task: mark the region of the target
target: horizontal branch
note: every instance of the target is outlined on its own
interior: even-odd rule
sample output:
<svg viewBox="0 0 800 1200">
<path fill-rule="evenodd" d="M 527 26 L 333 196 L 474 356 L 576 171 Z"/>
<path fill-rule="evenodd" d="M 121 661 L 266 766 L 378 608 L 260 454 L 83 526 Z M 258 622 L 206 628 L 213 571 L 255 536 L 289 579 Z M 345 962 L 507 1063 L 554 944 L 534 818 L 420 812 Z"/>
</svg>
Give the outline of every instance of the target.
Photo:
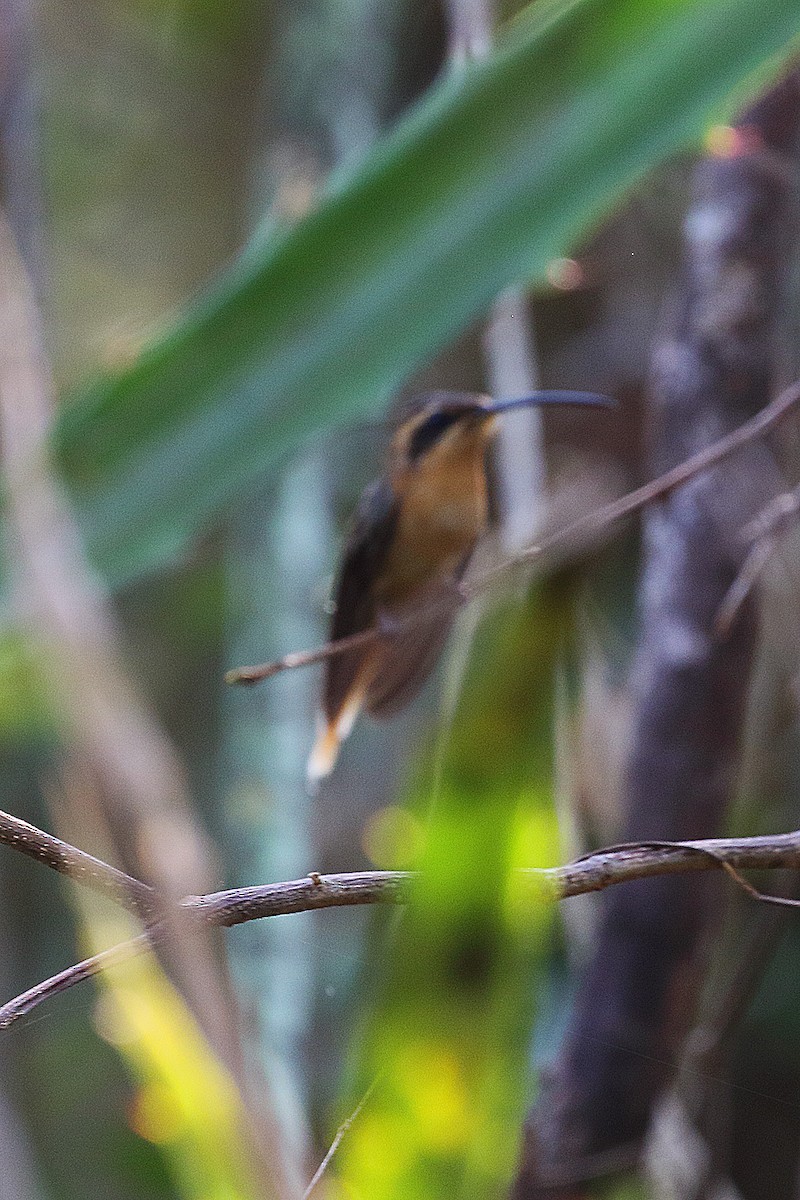
<svg viewBox="0 0 800 1200">
<path fill-rule="evenodd" d="M 280 883 L 227 890 L 203 896 L 186 898 L 182 903 L 183 910 L 198 915 L 213 925 L 229 927 L 266 917 L 317 910 L 325 908 L 386 903 L 403 903 L 408 899 L 410 888 L 416 876 L 414 872 L 396 871 L 370 871 L 325 875 L 313 873 L 306 878 Z"/>
<path fill-rule="evenodd" d="M 800 402 L 800 383 L 794 383 L 785 389 L 767 406 L 744 424 L 655 479 L 620 498 L 578 517 L 522 552 L 459 586 L 465 601 L 483 592 L 507 573 L 530 567 L 548 553 L 560 552 L 581 539 L 604 532 L 620 521 L 667 495 L 701 473 L 715 466 L 741 448 L 765 436 L 790 414 Z M 235 668 L 225 674 L 225 683 L 251 685 L 283 672 L 315 664 L 355 648 L 360 648 L 394 635 L 377 628 L 371 628 L 309 650 L 292 652 L 280 659 L 258 665 Z M 422 606 L 396 623 L 396 634 L 427 621 L 445 606 L 440 602 Z"/>
<path fill-rule="evenodd" d="M 717 869 L 727 865 L 736 869 L 767 869 L 800 867 L 800 831 L 780 835 L 744 838 L 712 839 L 695 842 L 641 842 L 609 847 L 563 866 L 525 869 L 523 873 L 534 891 L 555 901 L 600 890 L 623 882 L 655 876 Z M 407 901 L 416 873 L 397 871 L 376 871 L 325 875 L 314 874 L 304 879 L 225 891 L 184 900 L 182 907 L 216 925 L 229 927 L 260 918 L 332 907 L 381 903 L 401 903 Z"/>
<path fill-rule="evenodd" d="M 377 629 L 369 629 L 337 639 L 313 650 L 292 652 L 273 662 L 251 666 L 244 666 L 229 670 L 223 678 L 228 685 L 252 685 L 284 671 L 291 670 L 314 664 L 353 649 L 359 649 L 375 642 L 381 635 Z M 428 613 L 428 605 L 426 609 L 416 613 L 410 620 L 398 622 L 398 630 L 417 623 L 421 618 L 421 612 Z M 429 607 L 439 612 L 439 604 Z"/>
<path fill-rule="evenodd" d="M 696 842 L 645 842 L 613 846 L 558 867 L 525 870 L 522 874 L 531 883 L 532 893 L 553 901 L 601 890 L 623 882 L 661 875 L 725 869 L 741 887 L 758 899 L 766 899 L 737 874 L 742 869 L 800 868 L 800 830 L 784 834 L 745 838 L 710 839 Z M 302 879 L 184 898 L 180 910 L 213 926 L 230 927 L 257 919 L 334 907 L 407 902 L 417 873 L 401 871 L 371 871 L 322 875 L 315 872 Z M 8 1026 L 47 999 L 117 963 L 149 949 L 165 935 L 164 923 L 156 920 L 143 934 L 72 966 L 0 1007 L 0 1030 Z M 73 874 L 64 864 L 79 863 L 82 869 L 72 877 L 100 890 L 130 909 L 130 890 L 114 893 L 108 882 L 119 874 L 128 884 L 147 886 L 21 821 L 27 833 L 24 843 L 6 836 L 0 840 L 65 874 Z M 60 848 L 58 854 L 32 851 L 53 842 Z M 151 913 L 153 891 L 147 887 Z M 85 868 L 88 862 L 94 865 L 91 875 Z"/>
</svg>

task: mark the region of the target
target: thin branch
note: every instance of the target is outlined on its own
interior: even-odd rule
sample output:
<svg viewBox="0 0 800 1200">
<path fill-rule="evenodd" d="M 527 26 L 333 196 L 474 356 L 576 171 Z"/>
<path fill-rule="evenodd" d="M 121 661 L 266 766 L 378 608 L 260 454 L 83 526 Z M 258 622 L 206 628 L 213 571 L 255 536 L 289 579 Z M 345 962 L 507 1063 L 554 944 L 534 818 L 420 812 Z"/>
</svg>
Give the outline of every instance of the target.
<svg viewBox="0 0 800 1200">
<path fill-rule="evenodd" d="M 253 685 L 281 672 L 307 666 L 341 654 L 349 650 L 372 644 L 380 636 L 378 631 L 371 629 L 329 642 L 314 650 L 289 653 L 279 660 L 254 666 L 245 666 L 229 670 L 224 677 L 226 684 Z M 416 614 L 412 621 L 399 623 L 401 628 L 408 624 L 415 624 L 420 615 Z"/>
<path fill-rule="evenodd" d="M 738 874 L 743 869 L 800 868 L 800 830 L 784 834 L 746 838 L 709 839 L 695 842 L 643 842 L 612 846 L 560 867 L 524 870 L 534 893 L 556 900 L 600 890 L 627 881 L 654 876 L 723 869 L 745 890 L 759 900 L 775 904 L 779 899 L 758 892 Z M 375 871 L 323 875 L 313 872 L 306 878 L 185 898 L 180 905 L 182 912 L 195 915 L 211 926 L 230 927 L 256 919 L 327 908 L 382 903 L 406 903 L 417 873 L 400 871 Z M 0 1030 L 36 1007 L 39 1003 L 108 967 L 152 947 L 164 937 L 167 929 L 162 922 L 153 924 L 146 933 L 78 963 L 0 1007 Z M 51 837 L 32 826 L 26 826 L 26 845 L 8 838 L 5 843 L 31 856 L 30 845 L 47 845 Z M 75 861 L 84 857 L 99 867 L 98 878 L 115 869 L 61 842 L 62 850 Z M 104 891 L 126 907 L 130 907 L 130 892 Z M 31 855 L 61 871 L 54 856 Z M 87 875 L 76 875 L 78 880 L 92 886 Z"/>
<path fill-rule="evenodd" d="M 760 439 L 770 432 L 792 412 L 800 402 L 800 383 L 794 383 L 755 416 L 731 432 L 655 479 L 620 498 L 583 515 L 543 538 L 524 552 L 484 572 L 460 587 L 465 600 L 469 600 L 485 590 L 507 573 L 531 566 L 546 554 L 561 551 L 586 537 L 601 534 L 623 519 L 636 513 L 655 501 L 660 500 L 699 474 L 715 466 L 743 447 Z M 309 666 L 354 648 L 372 644 L 391 635 L 382 630 L 371 629 L 311 650 L 294 652 L 272 662 L 229 670 L 224 679 L 229 684 L 254 684 L 285 671 Z M 421 607 L 398 623 L 397 633 L 427 620 L 442 607 L 438 604 Z"/>
<path fill-rule="evenodd" d="M 230 927 L 261 918 L 335 907 L 354 906 L 382 903 L 403 903 L 408 900 L 415 873 L 403 871 L 370 871 L 322 875 L 314 872 L 306 878 L 279 883 L 228 890 L 202 896 L 186 898 L 181 904 L 185 910 L 196 914 L 212 925 Z"/>
<path fill-rule="evenodd" d="M 153 914 L 156 906 L 156 892 L 147 884 L 10 814 L 0 811 L 0 844 L 6 845 L 97 892 L 102 893 L 137 915 L 147 918 Z"/>
<path fill-rule="evenodd" d="M 800 510 L 800 487 L 788 492 L 779 493 L 743 531 L 743 538 L 752 544 L 738 574 L 721 604 L 715 622 L 715 632 L 721 639 L 728 635 L 741 609 L 777 547 L 779 536 Z"/>
<path fill-rule="evenodd" d="M 381 1076 L 377 1076 L 371 1083 L 355 1108 L 339 1127 L 329 1148 L 303 1194 L 302 1200 L 307 1200 L 324 1174 L 341 1142 L 360 1114 L 373 1092 Z"/>
<path fill-rule="evenodd" d="M 42 1002 L 67 990 L 71 987 L 153 948 L 152 931 L 135 937 L 76 963 L 18 996 L 0 1008 L 0 1030 L 6 1029 L 18 1019 L 28 1014 Z"/>
<path fill-rule="evenodd" d="M 767 869 L 800 867 L 800 831 L 787 834 L 747 838 L 712 839 L 696 842 L 641 842 L 611 847 L 559 867 L 526 869 L 524 873 L 535 889 L 555 900 L 594 892 L 627 881 L 654 876 L 712 870 L 727 864 L 736 869 Z M 219 892 L 207 896 L 186 898 L 182 907 L 199 914 L 214 925 L 228 927 L 265 917 L 332 907 L 378 903 L 403 903 L 408 899 L 415 872 L 374 871 L 310 876 L 305 879 Z"/>
</svg>

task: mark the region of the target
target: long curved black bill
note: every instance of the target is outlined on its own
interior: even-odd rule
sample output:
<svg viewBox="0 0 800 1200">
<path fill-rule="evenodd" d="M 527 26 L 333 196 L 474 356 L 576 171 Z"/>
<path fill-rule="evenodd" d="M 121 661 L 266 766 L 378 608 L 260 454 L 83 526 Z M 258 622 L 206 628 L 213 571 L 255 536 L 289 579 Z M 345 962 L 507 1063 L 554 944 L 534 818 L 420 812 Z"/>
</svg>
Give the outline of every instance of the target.
<svg viewBox="0 0 800 1200">
<path fill-rule="evenodd" d="M 613 398 L 596 393 L 564 390 L 548 390 L 534 393 L 526 397 L 495 401 L 485 406 L 486 414 L 496 414 L 519 408 L 548 404 L 554 404 L 599 407 L 604 408 L 616 408 L 616 402 Z"/>
</svg>

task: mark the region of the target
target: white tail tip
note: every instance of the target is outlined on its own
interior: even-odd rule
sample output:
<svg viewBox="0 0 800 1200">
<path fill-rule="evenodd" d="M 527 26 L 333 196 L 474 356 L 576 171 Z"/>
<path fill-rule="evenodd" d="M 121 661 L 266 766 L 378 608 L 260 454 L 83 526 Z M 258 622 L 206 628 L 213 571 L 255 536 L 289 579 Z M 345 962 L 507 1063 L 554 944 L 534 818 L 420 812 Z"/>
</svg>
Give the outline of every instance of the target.
<svg viewBox="0 0 800 1200">
<path fill-rule="evenodd" d="M 310 784 L 314 785 L 331 773 L 338 757 L 341 742 L 336 725 L 320 722 L 320 728 L 307 762 L 307 778 Z"/>
<path fill-rule="evenodd" d="M 307 763 L 307 779 L 313 787 L 332 772 L 337 760 L 342 742 L 349 736 L 356 718 L 362 706 L 364 691 L 363 686 L 349 698 L 334 721 L 326 721 L 323 717 L 318 718 L 318 729 L 316 739 Z"/>
</svg>

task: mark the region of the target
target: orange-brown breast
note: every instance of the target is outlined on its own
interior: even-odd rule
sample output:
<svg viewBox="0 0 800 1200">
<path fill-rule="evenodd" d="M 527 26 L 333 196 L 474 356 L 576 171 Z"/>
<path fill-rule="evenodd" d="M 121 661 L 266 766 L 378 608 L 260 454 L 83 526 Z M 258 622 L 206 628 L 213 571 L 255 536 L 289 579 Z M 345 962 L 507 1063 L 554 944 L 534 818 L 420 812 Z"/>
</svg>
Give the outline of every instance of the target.
<svg viewBox="0 0 800 1200">
<path fill-rule="evenodd" d="M 414 600 L 424 601 L 426 585 L 443 577 L 454 575 L 487 526 L 488 516 L 487 487 L 484 458 L 488 431 L 486 422 L 437 447 L 417 464 L 404 466 L 394 474 L 393 486 L 400 502 L 400 513 L 396 535 L 385 567 L 376 583 L 375 595 L 379 605 L 390 609 L 401 607 Z"/>
</svg>

